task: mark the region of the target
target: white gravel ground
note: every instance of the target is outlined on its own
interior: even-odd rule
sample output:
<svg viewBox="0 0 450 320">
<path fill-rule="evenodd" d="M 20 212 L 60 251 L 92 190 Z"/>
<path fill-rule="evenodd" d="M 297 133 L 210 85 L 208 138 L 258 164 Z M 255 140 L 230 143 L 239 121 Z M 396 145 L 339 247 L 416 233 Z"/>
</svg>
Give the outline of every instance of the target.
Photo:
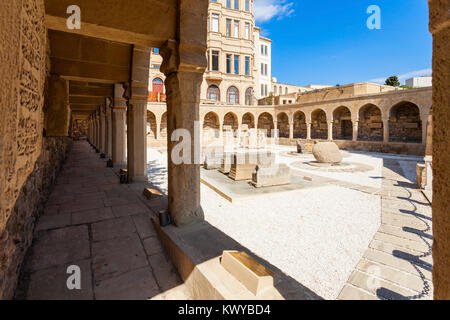
<svg viewBox="0 0 450 320">
<path fill-rule="evenodd" d="M 284 194 L 275 194 L 262 198 L 232 204 L 207 187 L 202 185 L 202 205 L 208 222 L 284 272 L 326 299 L 335 299 L 368 246 L 374 234 L 379 229 L 381 218 L 381 199 L 376 196 L 336 186 L 326 186 L 319 188 L 301 190 Z M 375 170 L 360 174 L 338 173 L 321 173 L 326 176 L 368 186 L 380 186 L 381 180 L 376 178 L 381 176 L 382 158 L 359 153 L 345 159 L 345 161 L 366 163 L 373 166 Z M 148 148 L 149 179 L 164 191 L 167 191 L 167 155 L 154 148 Z M 300 160 L 295 158 L 280 157 L 280 162 L 289 163 Z M 295 148 L 279 146 L 276 150 L 295 150 Z M 311 171 L 313 175 L 319 171 Z M 412 175 L 411 168 L 408 173 Z"/>
<path fill-rule="evenodd" d="M 262 198 L 231 204 L 207 187 L 202 185 L 202 205 L 208 222 L 284 272 L 326 299 L 335 299 L 348 279 L 353 269 L 362 256 L 380 225 L 381 215 L 381 201 L 379 197 L 335 186 L 303 190 L 293 193 L 272 195 Z"/>
</svg>

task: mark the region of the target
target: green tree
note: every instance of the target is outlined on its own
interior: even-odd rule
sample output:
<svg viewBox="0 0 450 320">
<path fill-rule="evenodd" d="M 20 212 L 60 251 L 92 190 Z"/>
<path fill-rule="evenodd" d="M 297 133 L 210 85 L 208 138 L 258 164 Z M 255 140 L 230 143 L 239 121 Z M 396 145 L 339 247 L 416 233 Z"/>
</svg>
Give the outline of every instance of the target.
<svg viewBox="0 0 450 320">
<path fill-rule="evenodd" d="M 388 78 L 387 78 L 385 82 L 385 85 L 387 85 L 395 87 L 399 87 L 400 85 L 400 84 L 399 80 L 397 76 L 392 76 Z"/>
</svg>

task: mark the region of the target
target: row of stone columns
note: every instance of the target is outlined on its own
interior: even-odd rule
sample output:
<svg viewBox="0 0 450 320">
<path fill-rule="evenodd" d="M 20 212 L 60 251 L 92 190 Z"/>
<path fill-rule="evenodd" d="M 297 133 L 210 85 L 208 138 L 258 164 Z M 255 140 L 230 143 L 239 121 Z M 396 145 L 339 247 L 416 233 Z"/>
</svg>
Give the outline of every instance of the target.
<svg viewBox="0 0 450 320">
<path fill-rule="evenodd" d="M 88 119 L 88 141 L 98 149 L 99 153 L 104 154 L 106 158 L 111 158 L 114 165 L 118 165 L 122 166 L 126 164 L 126 160 L 125 153 L 126 149 L 125 140 L 125 119 L 124 115 L 126 111 L 126 107 L 114 106 L 110 99 L 106 99 L 105 104 L 99 107 Z"/>
</svg>

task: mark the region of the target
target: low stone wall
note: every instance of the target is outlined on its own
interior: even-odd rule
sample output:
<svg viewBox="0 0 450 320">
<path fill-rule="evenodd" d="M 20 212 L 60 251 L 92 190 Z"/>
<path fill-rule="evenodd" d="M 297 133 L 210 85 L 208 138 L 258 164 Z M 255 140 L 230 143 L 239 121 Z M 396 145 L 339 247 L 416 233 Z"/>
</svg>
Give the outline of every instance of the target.
<svg viewBox="0 0 450 320">
<path fill-rule="evenodd" d="M 48 137 L 43 139 L 43 143 L 41 153 L 34 166 L 33 172 L 29 175 L 20 192 L 17 199 L 13 210 L 8 220 L 4 231 L 0 236 L 0 300 L 13 298 L 22 262 L 26 252 L 32 241 L 35 223 L 42 211 L 52 186 L 72 144 L 72 139 L 65 137 Z"/>
<path fill-rule="evenodd" d="M 410 155 L 425 156 L 425 145 L 417 143 L 399 143 L 393 142 L 385 143 L 381 142 L 365 141 L 337 140 L 333 140 L 342 150 L 375 152 L 386 153 L 401 154 Z M 285 139 L 279 138 L 279 145 L 285 145 L 296 146 L 296 139 Z M 314 140 L 309 140 L 299 139 L 304 143 L 306 147 L 307 152 L 310 152 L 314 143 Z M 322 141 L 327 141 L 325 140 L 319 140 Z"/>
</svg>

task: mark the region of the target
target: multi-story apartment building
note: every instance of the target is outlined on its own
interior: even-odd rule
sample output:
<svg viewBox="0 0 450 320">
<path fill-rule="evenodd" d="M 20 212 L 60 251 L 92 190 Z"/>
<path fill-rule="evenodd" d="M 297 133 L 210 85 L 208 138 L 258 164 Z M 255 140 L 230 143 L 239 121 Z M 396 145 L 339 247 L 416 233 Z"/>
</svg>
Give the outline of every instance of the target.
<svg viewBox="0 0 450 320">
<path fill-rule="evenodd" d="M 208 64 L 201 87 L 201 104 L 247 105 L 257 104 L 257 99 L 269 95 L 271 88 L 271 41 L 260 36 L 260 30 L 255 25 L 253 0 L 210 0 L 208 22 L 207 49 L 207 58 Z M 159 70 L 162 60 L 157 48 L 152 52 L 150 66 L 150 102 L 165 102 L 164 76 Z"/>
<path fill-rule="evenodd" d="M 260 28 L 255 27 L 254 37 L 255 41 L 255 67 L 256 65 L 255 81 L 256 87 L 255 96 L 259 99 L 267 97 L 272 91 L 272 85 L 271 58 L 272 50 L 271 45 L 272 41 L 260 35 Z"/>
</svg>

